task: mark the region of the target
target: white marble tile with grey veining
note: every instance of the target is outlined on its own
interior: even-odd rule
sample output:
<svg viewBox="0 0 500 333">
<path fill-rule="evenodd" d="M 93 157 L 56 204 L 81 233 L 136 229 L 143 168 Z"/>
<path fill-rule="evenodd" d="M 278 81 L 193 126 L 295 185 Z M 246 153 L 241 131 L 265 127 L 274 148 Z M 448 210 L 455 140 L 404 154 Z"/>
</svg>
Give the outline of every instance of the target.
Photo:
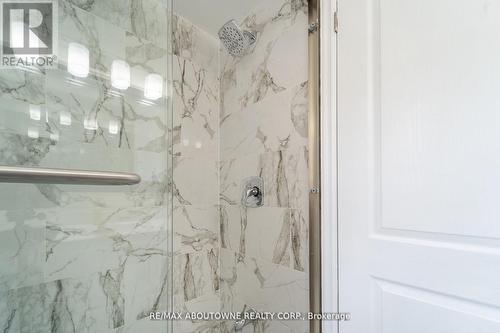
<svg viewBox="0 0 500 333">
<path fill-rule="evenodd" d="M 173 186 L 174 204 L 204 206 L 218 204 L 218 173 L 216 161 L 209 157 L 177 157 L 174 159 L 173 180 Z"/>
<path fill-rule="evenodd" d="M 263 207 L 256 209 L 246 208 L 239 206 L 220 206 L 221 216 L 221 247 L 236 252 L 241 260 L 248 258 L 258 258 L 300 271 L 308 271 L 308 232 L 307 217 L 300 210 L 283 208 Z"/>
<path fill-rule="evenodd" d="M 219 137 L 218 133 L 219 99 L 219 91 L 218 82 L 216 76 L 210 74 L 208 70 L 189 60 L 174 56 L 173 71 L 173 82 L 174 128 L 175 132 L 174 143 L 174 152 L 183 156 L 206 156 L 216 160 L 218 155 L 218 149 Z"/>
<path fill-rule="evenodd" d="M 150 253 L 144 252 L 142 256 L 132 256 L 128 258 L 125 264 L 124 269 L 122 292 L 124 298 L 125 312 L 125 324 L 130 323 L 140 320 L 149 318 L 150 312 L 160 312 L 168 310 L 169 298 L 172 297 L 171 292 L 171 285 L 172 281 L 169 277 L 171 271 L 165 263 L 168 259 L 168 256 L 150 251 Z"/>
<path fill-rule="evenodd" d="M 304 82 L 298 86 L 269 97 L 248 107 L 244 112 L 235 113 L 223 120 L 220 126 L 221 135 L 221 157 L 225 159 L 238 158 L 253 154 L 290 150 L 308 146 L 308 124 L 307 83 Z"/>
<path fill-rule="evenodd" d="M 300 330 L 293 330 L 280 322 L 274 321 L 257 320 L 251 322 L 243 328 L 242 333 L 298 333 L 302 333 L 306 331 Z"/>
<path fill-rule="evenodd" d="M 207 70 L 210 75 L 215 77 L 218 76 L 219 64 L 219 40 L 214 36 L 206 32 L 202 29 L 194 24 L 186 18 L 178 14 L 174 13 L 173 18 L 173 34 L 172 39 L 173 54 L 179 57 L 190 61 Z"/>
<path fill-rule="evenodd" d="M 161 48 L 168 49 L 169 38 L 167 34 L 170 22 L 169 21 L 171 17 L 168 6 L 163 1 L 155 0 L 130 0 L 130 20 L 131 26 L 129 31 L 138 37 L 142 39 L 148 40 L 153 42 Z"/>
<path fill-rule="evenodd" d="M 291 1 L 277 2 L 252 13 L 245 18 L 242 23 L 243 27 L 256 33 L 257 41 L 250 54 L 239 58 L 230 57 L 223 49 L 221 60 L 221 96 L 222 100 L 221 115 L 222 120 L 234 113 L 245 110 L 248 106 L 297 85 L 307 80 L 307 5 L 293 0 Z"/>
<path fill-rule="evenodd" d="M 238 254 L 228 250 L 222 249 L 222 264 L 226 266 L 221 272 L 222 283 L 226 283 L 233 297 L 243 301 L 249 306 L 259 311 L 282 312 L 307 312 L 309 309 L 309 295 L 308 274 L 291 269 L 259 259 L 253 258 L 247 258 L 244 260 L 239 260 Z M 288 321 L 282 323 L 293 329 L 306 329 L 307 321 Z M 234 260 L 230 260 L 231 256 L 234 256 Z M 224 254 L 225 250 L 229 253 Z"/>
<path fill-rule="evenodd" d="M 53 70 L 47 73 L 47 111 L 44 115 L 44 124 L 51 129 L 51 133 L 55 133 L 57 141 L 66 141 L 75 143 L 79 145 L 86 144 L 104 147 L 113 147 L 131 150 L 165 151 L 167 133 L 167 116 L 165 100 L 161 99 L 149 104 L 142 102 L 144 98 L 143 94 L 144 80 L 142 80 L 140 89 L 132 88 L 125 94 L 118 94 L 110 86 L 109 79 L 97 79 L 87 78 L 79 84 L 73 83 L 69 75 L 64 71 Z M 146 125 L 149 131 L 141 131 Z"/>
<path fill-rule="evenodd" d="M 129 32 L 126 32 L 126 40 L 125 59 L 131 68 L 131 72 L 132 86 L 139 87 L 144 86 L 145 75 L 153 73 L 161 75 L 165 80 L 167 77 L 167 70 L 169 58 L 169 54 L 167 49 L 162 47 L 156 43 L 151 41 L 142 39 Z"/>
<path fill-rule="evenodd" d="M 8 311 L 6 316 L 1 318 L 0 326 L 7 332 L 51 332 L 72 333 L 83 332 L 88 333 L 107 330 L 106 318 L 107 314 L 100 306 L 104 304 L 104 296 L 100 289 L 97 275 L 75 279 L 59 280 L 43 284 L 11 290 L 0 303 L 7 302 Z"/>
<path fill-rule="evenodd" d="M 2 112 L 12 112 L 4 103 L 4 101 L 13 100 L 26 103 L 26 105 L 36 105 L 36 106 L 45 104 L 45 85 L 46 81 L 44 73 L 35 71 L 30 71 L 18 68 L 6 69 L 8 68 L 1 68 L 0 85 L 0 99 L 2 102 L 0 109 Z"/>
<path fill-rule="evenodd" d="M 211 313 L 220 311 L 220 300 L 218 294 L 211 294 L 209 295 L 205 295 L 184 303 L 182 310 L 183 313 Z M 209 321 L 192 319 L 187 319 L 183 320 L 178 320 L 174 322 L 174 331 L 187 333 L 196 332 L 207 332 L 219 333 L 220 322 L 216 320 Z"/>
<path fill-rule="evenodd" d="M 45 228 L 46 222 L 40 218 L 39 214 L 32 209 L 27 210 L 5 211 L 0 211 L 0 242 L 1 246 L 0 257 L 0 292 L 6 291 L 12 289 L 39 284 L 44 281 L 45 255 Z"/>
<path fill-rule="evenodd" d="M 165 208 L 134 208 L 110 210 L 94 210 L 89 211 L 69 209 L 43 212 L 47 225 L 46 233 L 45 275 L 47 279 L 62 279 L 81 275 L 86 273 L 120 269 L 128 262 L 135 260 L 147 264 L 148 260 L 156 258 L 165 258 L 168 254 L 167 240 L 169 236 L 165 222 L 167 218 Z M 100 258 L 97 262 L 94 258 Z"/>
<path fill-rule="evenodd" d="M 290 267 L 292 259 L 292 250 L 291 246 L 292 242 L 291 233 L 292 226 L 290 209 L 286 208 L 266 207 L 255 208 L 255 209 L 238 206 L 220 206 L 224 213 L 224 217 L 221 221 L 221 231 L 222 247 L 238 253 L 240 260 L 247 258 L 257 257 L 286 267 Z"/>
<path fill-rule="evenodd" d="M 73 42 L 81 44 L 89 49 L 90 58 L 90 68 L 97 73 L 105 73 L 109 71 L 110 67 L 110 63 L 109 58 L 113 59 L 125 59 L 126 35 L 125 30 L 110 23 L 110 22 L 96 16 L 66 1 L 59 1 L 58 15 L 59 33 L 59 37 L 60 41 L 58 58 L 60 61 L 60 65 L 65 65 L 67 61 L 67 44 Z"/>
<path fill-rule="evenodd" d="M 130 25 L 130 0 L 64 0 L 67 2 L 85 11 L 101 18 L 123 29 L 129 29 Z"/>
<path fill-rule="evenodd" d="M 167 329 L 170 324 L 165 321 L 154 321 L 149 319 L 138 320 L 130 324 L 109 332 L 110 333 L 136 333 L 140 332 L 157 333 L 163 333 L 168 332 Z"/>
<path fill-rule="evenodd" d="M 100 21 L 96 23 L 92 22 L 96 26 L 103 22 L 115 29 L 131 32 L 142 40 L 148 40 L 165 49 L 167 49 L 168 38 L 167 37 L 169 12 L 166 4 L 161 1 L 153 0 L 126 0 L 122 1 L 110 0 L 66 0 L 60 5 L 63 13 L 80 19 L 84 24 L 85 22 L 79 15 L 86 14 L 86 19 Z M 73 38 L 76 35 L 70 30 L 69 36 Z M 92 25 L 86 24 L 81 26 L 89 27 Z"/>
<path fill-rule="evenodd" d="M 254 176 L 262 177 L 264 181 L 264 205 L 272 207 L 307 208 L 308 192 L 307 151 L 303 148 L 287 151 L 282 151 L 267 153 L 259 155 L 249 155 L 245 157 L 223 161 L 220 164 L 221 187 L 220 192 L 221 201 L 226 204 L 239 204 L 241 200 L 243 179 Z"/>
<path fill-rule="evenodd" d="M 174 256 L 174 292 L 173 296 L 174 304 L 174 311 L 184 311 L 184 303 L 209 295 L 215 295 L 220 288 L 220 274 L 218 262 L 219 262 L 219 249 L 215 248 L 210 250 L 183 254 Z"/>
<path fill-rule="evenodd" d="M 173 214 L 174 246 L 174 254 L 190 253 L 200 251 L 205 251 L 219 247 L 219 225 L 218 220 L 219 216 L 219 212 L 216 206 L 198 206 L 187 205 L 183 206 L 175 206 Z"/>
</svg>

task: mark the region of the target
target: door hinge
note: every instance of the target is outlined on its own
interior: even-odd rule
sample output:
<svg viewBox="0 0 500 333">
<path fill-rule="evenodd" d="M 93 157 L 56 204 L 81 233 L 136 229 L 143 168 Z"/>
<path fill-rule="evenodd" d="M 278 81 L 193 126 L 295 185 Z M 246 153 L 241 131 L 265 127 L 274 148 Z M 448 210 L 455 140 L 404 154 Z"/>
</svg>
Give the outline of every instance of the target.
<svg viewBox="0 0 500 333">
<path fill-rule="evenodd" d="M 320 192 L 320 191 L 319 187 L 314 187 L 310 188 L 310 193 L 313 194 L 319 194 Z"/>
<path fill-rule="evenodd" d="M 335 11 L 334 14 L 334 23 L 333 21 L 334 29 L 335 33 L 338 33 L 339 26 L 338 17 L 337 11 Z"/>
<path fill-rule="evenodd" d="M 316 21 L 310 24 L 309 25 L 308 30 L 309 34 L 311 34 L 319 30 L 319 22 L 317 19 Z"/>
</svg>

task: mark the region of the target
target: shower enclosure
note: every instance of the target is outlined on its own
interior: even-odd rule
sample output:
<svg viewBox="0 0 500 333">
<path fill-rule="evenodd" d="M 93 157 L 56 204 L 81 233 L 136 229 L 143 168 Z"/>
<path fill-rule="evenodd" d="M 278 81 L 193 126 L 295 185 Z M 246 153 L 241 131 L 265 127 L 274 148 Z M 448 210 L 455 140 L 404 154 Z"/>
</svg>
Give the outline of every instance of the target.
<svg viewBox="0 0 500 333">
<path fill-rule="evenodd" d="M 173 2 L 174 14 L 173 36 L 174 188 L 174 309 L 182 311 L 207 311 L 240 312 L 244 311 L 309 312 L 309 194 L 308 65 L 308 2 L 304 0 L 215 1 L 177 0 Z M 235 328 L 247 332 L 309 332 L 309 321 L 272 320 L 236 323 L 207 321 L 175 321 L 174 332 L 233 332 Z"/>
<path fill-rule="evenodd" d="M 74 333 L 211 332 L 310 332 L 308 320 L 241 321 L 205 320 L 152 321 L 148 316 L 153 312 L 308 312 L 310 292 L 310 203 L 317 203 L 318 191 L 310 191 L 309 171 L 318 162 L 311 158 L 310 84 L 308 66 L 309 9 L 307 0 L 210 1 L 188 0 L 40 0 L 56 5 L 56 67 L 16 66 L 0 68 L 0 329 L 4 332 Z M 15 43 L 17 35 L 13 32 L 9 43 Z"/>
</svg>

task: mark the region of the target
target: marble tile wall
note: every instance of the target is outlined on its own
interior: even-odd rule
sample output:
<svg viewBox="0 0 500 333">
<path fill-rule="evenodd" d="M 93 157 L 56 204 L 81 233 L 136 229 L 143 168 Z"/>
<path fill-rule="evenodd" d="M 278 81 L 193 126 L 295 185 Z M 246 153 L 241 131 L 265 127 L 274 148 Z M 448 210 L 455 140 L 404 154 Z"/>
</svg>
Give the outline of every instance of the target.
<svg viewBox="0 0 500 333">
<path fill-rule="evenodd" d="M 154 72 L 167 79 L 168 55 L 168 8 L 165 1 L 149 0 L 59 0 L 59 68 L 42 71 L 28 71 L 17 68 L 0 70 L 0 164 L 136 172 L 143 178 L 141 184 L 129 187 L 10 184 L 0 184 L 0 331 L 9 333 L 32 332 L 88 333 L 103 332 L 166 332 L 166 323 L 152 322 L 145 318 L 151 310 L 166 310 L 171 288 L 169 260 L 169 192 L 168 137 L 169 123 L 166 97 L 149 104 L 143 102 L 142 92 L 145 75 Z M 69 42 L 77 42 L 89 48 L 91 73 L 84 79 L 72 77 L 66 70 L 67 47 Z M 131 65 L 132 87 L 120 94 L 112 88 L 109 80 L 110 64 L 113 59 L 123 59 Z M 85 128 L 90 122 L 96 126 Z"/>
<path fill-rule="evenodd" d="M 174 190 L 173 228 L 174 232 L 174 310 L 179 311 L 218 311 L 220 307 L 220 255 L 219 212 L 219 146 L 220 142 L 219 119 L 219 41 L 185 18 L 176 14 L 174 2 L 173 49 L 173 70 L 174 140 L 173 144 L 174 160 L 173 186 Z M 219 332 L 219 322 L 210 322 L 175 321 L 174 326 L 175 333 L 206 332 Z"/>
<path fill-rule="evenodd" d="M 303 0 L 273 0 L 248 14 L 240 23 L 246 29 L 257 32 L 257 42 L 248 55 L 237 59 L 229 56 L 216 39 L 185 18 L 174 15 L 174 143 L 175 159 L 174 182 L 174 251 L 175 255 L 174 302 L 178 310 L 201 311 L 243 311 L 250 308 L 262 311 L 308 311 L 308 213 L 307 36 L 307 2 Z M 250 176 L 261 176 L 265 183 L 264 208 L 248 209 L 240 205 L 242 180 Z M 308 322 L 254 322 L 245 327 L 245 332 L 308 332 Z M 232 332 L 232 322 L 176 322 L 175 332 Z"/>
<path fill-rule="evenodd" d="M 240 23 L 243 28 L 253 31 L 257 34 L 257 41 L 250 53 L 240 58 L 232 58 L 223 48 L 220 52 L 221 103 L 220 114 L 220 172 L 221 306 L 224 311 L 240 311 L 251 309 L 275 312 L 287 311 L 308 312 L 308 271 L 308 156 L 307 89 L 308 71 L 307 0 L 272 0 L 248 14 Z M 260 208 L 247 208 L 240 205 L 243 178 L 260 175 L 264 180 L 264 206 Z M 308 332 L 308 322 L 254 322 L 245 327 L 244 332 Z M 223 330 L 230 332 L 231 323 L 224 323 Z"/>
</svg>

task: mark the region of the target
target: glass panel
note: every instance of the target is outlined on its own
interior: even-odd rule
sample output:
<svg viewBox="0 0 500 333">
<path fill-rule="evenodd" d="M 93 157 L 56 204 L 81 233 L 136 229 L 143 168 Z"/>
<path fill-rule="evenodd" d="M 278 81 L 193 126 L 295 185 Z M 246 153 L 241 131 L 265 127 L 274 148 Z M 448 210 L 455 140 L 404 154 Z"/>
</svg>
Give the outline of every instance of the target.
<svg viewBox="0 0 500 333">
<path fill-rule="evenodd" d="M 59 0 L 54 18 L 57 53 L 57 66 L 44 69 L 15 66 L 0 68 L 0 165 L 134 173 L 141 177 L 140 184 L 120 186 L 0 183 L 0 326 L 11 332 L 169 332 L 169 323 L 149 321 L 150 311 L 166 311 L 170 309 L 172 292 L 171 265 L 171 193 L 169 189 L 171 168 L 170 142 L 172 119 L 171 105 L 170 0 L 121 1 L 116 0 L 82 1 Z"/>
</svg>

